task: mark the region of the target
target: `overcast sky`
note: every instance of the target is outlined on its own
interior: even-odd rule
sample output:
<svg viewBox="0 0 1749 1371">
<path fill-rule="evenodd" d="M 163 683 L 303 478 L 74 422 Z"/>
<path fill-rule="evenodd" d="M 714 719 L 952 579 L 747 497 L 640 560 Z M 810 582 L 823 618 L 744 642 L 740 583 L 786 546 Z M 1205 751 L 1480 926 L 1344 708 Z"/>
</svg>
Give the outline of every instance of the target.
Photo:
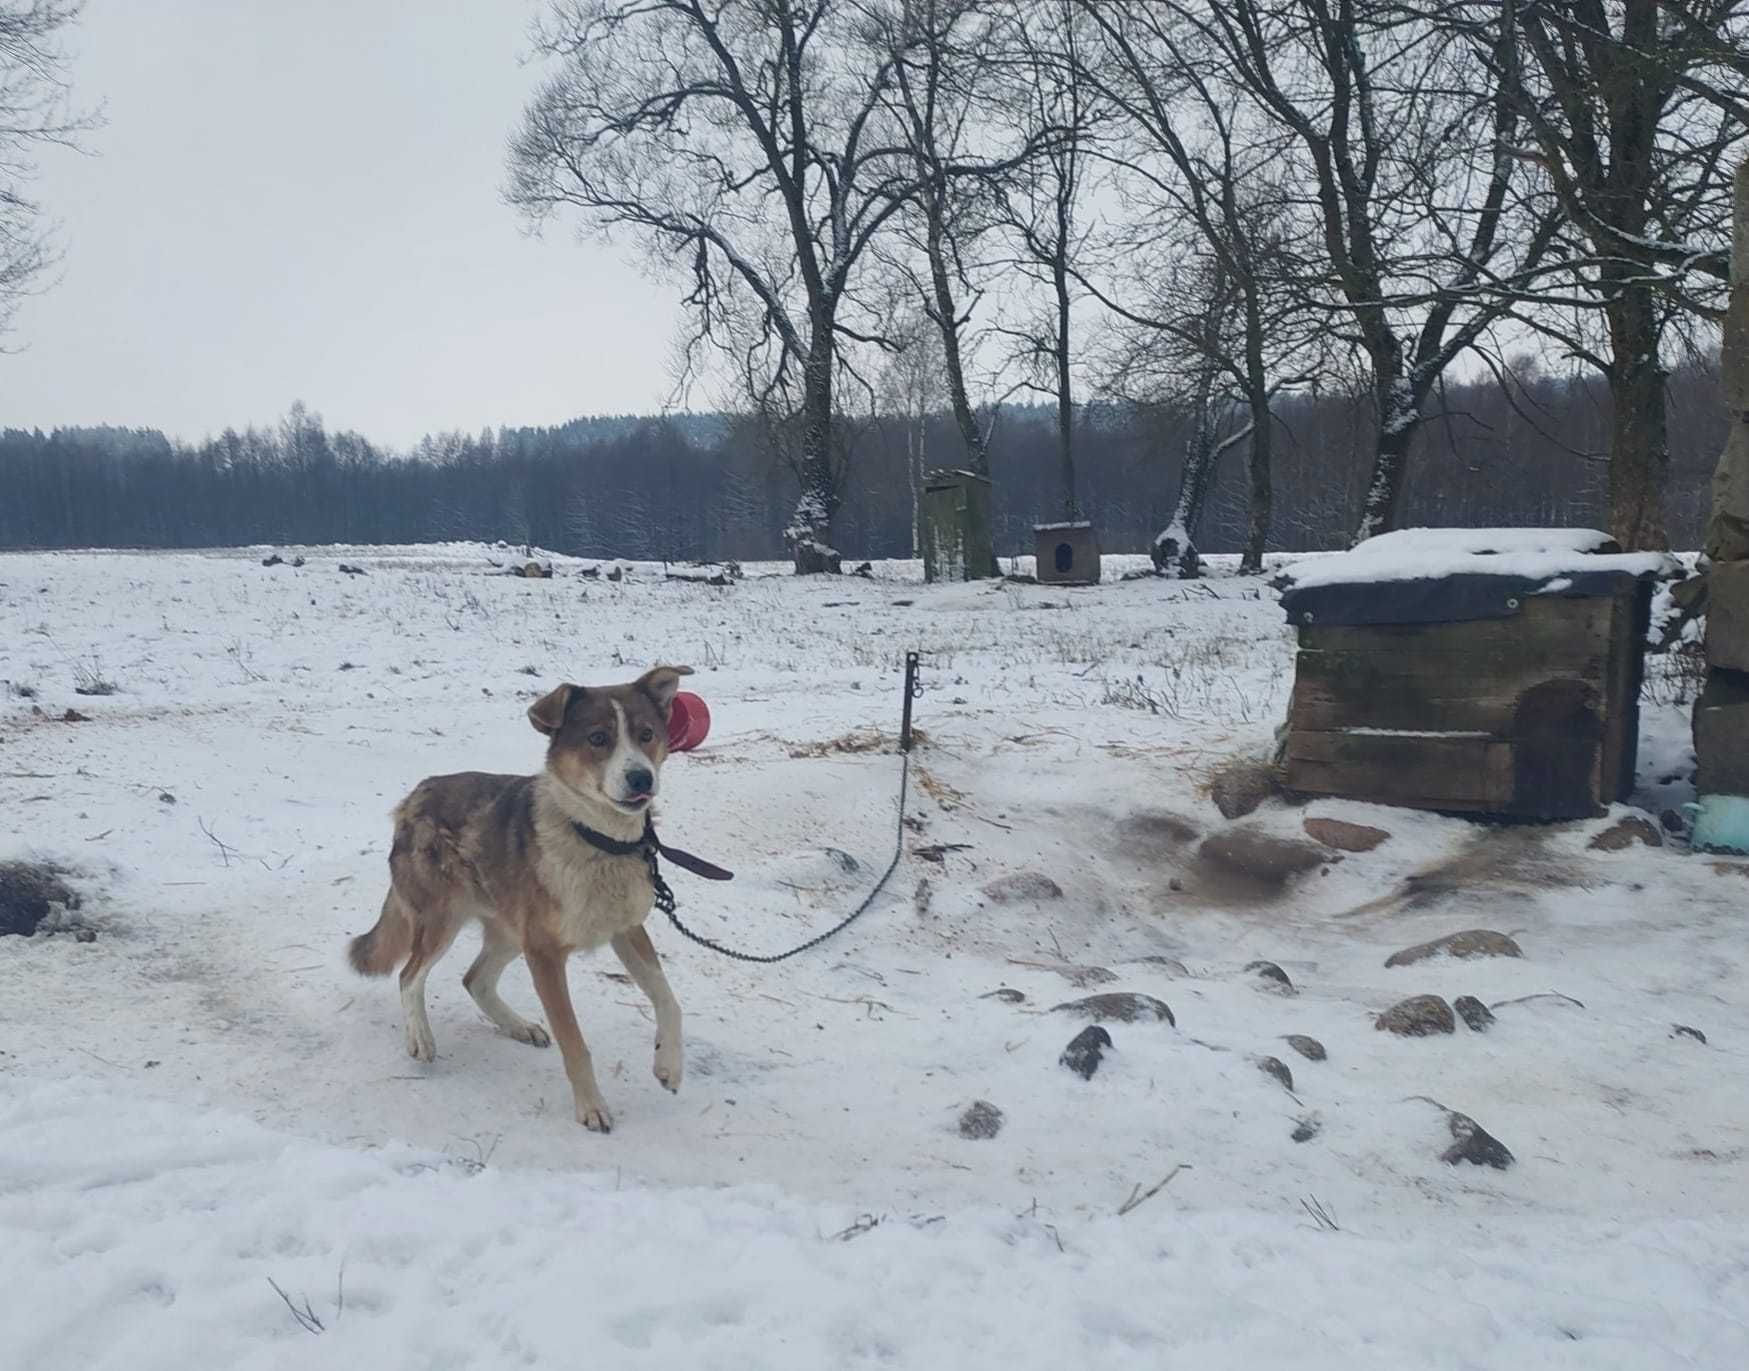
<svg viewBox="0 0 1749 1371">
<path fill-rule="evenodd" d="M 504 144 L 537 78 L 537 68 L 519 65 L 535 0 L 91 0 L 73 41 L 77 95 L 107 104 L 109 126 L 91 136 L 92 157 L 48 151 L 36 191 L 64 226 L 61 282 L 20 311 L 13 356 L 0 356 L 0 425 L 128 424 L 195 439 L 230 426 L 271 423 L 299 398 L 330 423 L 400 447 L 427 431 L 557 422 L 580 414 L 654 409 L 666 396 L 676 292 L 651 282 L 633 265 L 633 245 L 578 241 L 575 224 L 553 225 L 535 240 L 501 198 Z"/>
</svg>

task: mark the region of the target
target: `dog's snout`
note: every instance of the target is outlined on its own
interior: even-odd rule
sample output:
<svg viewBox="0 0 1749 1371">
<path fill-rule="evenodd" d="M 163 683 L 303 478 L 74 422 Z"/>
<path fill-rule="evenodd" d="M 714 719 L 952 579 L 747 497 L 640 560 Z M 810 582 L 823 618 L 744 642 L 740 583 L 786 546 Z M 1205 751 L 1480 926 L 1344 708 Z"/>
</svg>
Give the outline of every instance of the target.
<svg viewBox="0 0 1749 1371">
<path fill-rule="evenodd" d="M 646 795 L 652 792 L 655 777 L 651 770 L 639 767 L 628 770 L 625 776 L 627 787 L 632 795 Z"/>
</svg>

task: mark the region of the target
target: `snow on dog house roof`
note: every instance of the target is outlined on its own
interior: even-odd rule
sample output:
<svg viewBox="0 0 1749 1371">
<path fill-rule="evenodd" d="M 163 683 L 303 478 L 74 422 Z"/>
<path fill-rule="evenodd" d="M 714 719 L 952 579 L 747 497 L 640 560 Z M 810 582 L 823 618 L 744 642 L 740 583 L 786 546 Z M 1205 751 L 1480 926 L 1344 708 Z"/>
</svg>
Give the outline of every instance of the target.
<svg viewBox="0 0 1749 1371">
<path fill-rule="evenodd" d="M 1665 553 L 1623 554 L 1605 533 L 1587 529 L 1504 528 L 1415 528 L 1384 534 L 1365 541 L 1346 553 L 1308 557 L 1286 568 L 1282 605 L 1292 623 L 1339 625 L 1431 623 L 1512 617 L 1526 595 L 1583 598 L 1619 594 L 1635 581 L 1680 576 L 1680 563 Z"/>
</svg>

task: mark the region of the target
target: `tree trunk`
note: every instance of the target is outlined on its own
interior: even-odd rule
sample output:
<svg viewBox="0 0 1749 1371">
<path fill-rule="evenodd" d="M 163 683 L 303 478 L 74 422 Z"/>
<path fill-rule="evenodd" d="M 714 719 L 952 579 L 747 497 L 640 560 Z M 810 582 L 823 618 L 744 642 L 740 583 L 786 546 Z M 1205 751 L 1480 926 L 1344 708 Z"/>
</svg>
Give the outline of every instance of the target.
<svg viewBox="0 0 1749 1371">
<path fill-rule="evenodd" d="M 1081 519 L 1081 502 L 1076 494 L 1076 393 L 1069 375 L 1069 241 L 1067 237 L 1067 214 L 1058 198 L 1058 252 L 1051 268 L 1056 285 L 1056 460 L 1062 478 L 1063 498 L 1063 519 Z"/>
<path fill-rule="evenodd" d="M 944 367 L 951 408 L 965 447 L 969 469 L 987 479 L 991 478 L 990 454 L 985 436 L 980 428 L 965 385 L 957 308 L 947 267 L 941 188 L 925 204 L 928 224 L 926 244 L 930 270 L 936 320 L 942 339 Z M 1000 577 L 1000 568 L 993 552 L 989 564 L 980 576 Z"/>
<path fill-rule="evenodd" d="M 1659 332 L 1655 302 L 1648 288 L 1629 285 L 1606 308 L 1612 343 L 1612 365 L 1609 382 L 1613 409 L 1609 466 L 1609 532 L 1624 551 L 1663 550 L 1668 546 L 1663 501 L 1669 465 L 1666 419 L 1666 376 L 1659 357 Z"/>
<path fill-rule="evenodd" d="M 1401 346 L 1395 336 L 1387 332 L 1381 345 L 1372 350 L 1377 418 L 1374 467 L 1353 541 L 1354 545 L 1398 527 L 1407 456 L 1420 420 L 1419 403 L 1404 368 Z"/>
<path fill-rule="evenodd" d="M 907 449 L 906 462 L 911 504 L 911 557 L 916 560 L 922 557 L 922 522 L 923 459 L 927 410 L 920 405 L 918 411 L 907 428 Z"/>
<path fill-rule="evenodd" d="M 814 349 L 804 366 L 803 426 L 800 471 L 801 495 L 784 538 L 792 550 L 796 574 L 840 573 L 842 558 L 830 539 L 839 501 L 831 463 L 832 417 L 832 387 L 831 328 L 829 320 L 824 326 L 816 325 Z"/>
<path fill-rule="evenodd" d="M 1240 574 L 1261 574 L 1272 517 L 1272 425 L 1268 395 L 1265 389 L 1261 394 L 1254 394 L 1250 406 L 1252 428 L 1249 447 L 1249 472 L 1250 482 L 1247 537 L 1240 562 Z"/>
<path fill-rule="evenodd" d="M 1152 560 L 1157 572 L 1190 580 L 1200 575 L 1200 557 L 1194 542 L 1215 463 L 1216 449 L 1211 408 L 1213 385 L 1213 372 L 1205 371 L 1198 381 L 1195 403 L 1195 425 L 1186 448 L 1178 495 L 1170 522 L 1155 538 L 1150 550 Z"/>
<path fill-rule="evenodd" d="M 934 302 L 934 315 L 942 339 L 945 376 L 952 411 L 965 447 L 969 469 L 988 479 L 991 474 L 988 447 L 970 401 L 964 378 L 957 307 L 947 266 L 945 242 L 946 234 L 939 191 L 926 201 L 927 231 L 926 244 Z"/>
</svg>

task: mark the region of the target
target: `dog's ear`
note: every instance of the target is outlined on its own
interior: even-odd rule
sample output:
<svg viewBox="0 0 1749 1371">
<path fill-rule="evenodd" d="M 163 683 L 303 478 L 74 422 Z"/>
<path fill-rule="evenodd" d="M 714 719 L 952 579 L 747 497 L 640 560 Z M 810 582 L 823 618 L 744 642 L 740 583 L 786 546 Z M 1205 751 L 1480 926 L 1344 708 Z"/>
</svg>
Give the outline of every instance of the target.
<svg viewBox="0 0 1749 1371">
<path fill-rule="evenodd" d="M 681 677 L 694 674 L 690 666 L 665 666 L 655 667 L 634 683 L 655 701 L 665 716 L 670 710 L 675 696 L 678 691 Z"/>
<path fill-rule="evenodd" d="M 536 730 L 549 737 L 557 733 L 563 726 L 572 704 L 585 693 L 583 688 L 566 682 L 559 686 L 530 706 L 527 712 L 530 723 Z"/>
</svg>

